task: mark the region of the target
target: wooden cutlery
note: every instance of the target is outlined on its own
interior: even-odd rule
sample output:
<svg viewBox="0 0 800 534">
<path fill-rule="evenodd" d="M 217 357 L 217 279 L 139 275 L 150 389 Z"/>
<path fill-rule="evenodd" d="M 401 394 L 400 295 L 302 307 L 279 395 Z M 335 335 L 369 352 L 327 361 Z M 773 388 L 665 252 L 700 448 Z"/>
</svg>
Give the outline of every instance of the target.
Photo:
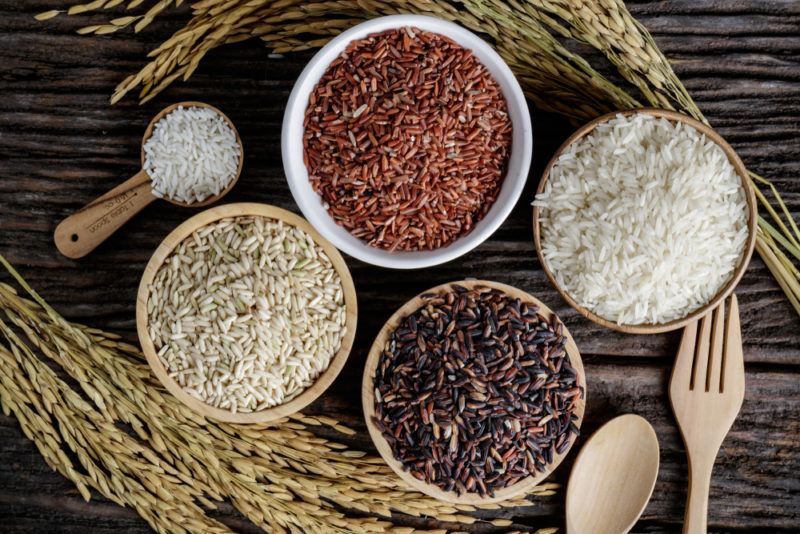
<svg viewBox="0 0 800 534">
<path fill-rule="evenodd" d="M 706 533 L 708 498 L 712 469 L 718 452 L 724 438 L 740 410 L 744 398 L 745 384 L 743 354 L 737 298 L 732 294 L 727 311 L 724 302 L 697 321 L 689 324 L 685 329 L 671 377 L 669 392 L 671 403 L 685 444 L 689 466 L 689 487 L 683 533 L 688 534 Z"/>
</svg>

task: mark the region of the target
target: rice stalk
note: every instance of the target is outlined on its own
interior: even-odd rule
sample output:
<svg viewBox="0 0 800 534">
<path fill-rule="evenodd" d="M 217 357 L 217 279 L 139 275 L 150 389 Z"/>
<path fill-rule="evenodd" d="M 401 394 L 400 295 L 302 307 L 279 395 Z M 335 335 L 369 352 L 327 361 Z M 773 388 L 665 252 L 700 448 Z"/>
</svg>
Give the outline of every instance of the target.
<svg viewBox="0 0 800 534">
<path fill-rule="evenodd" d="M 795 246 L 800 247 L 800 231 L 797 226 L 793 217 L 789 211 L 780 194 L 772 182 L 756 174 L 751 172 L 751 178 L 756 182 L 769 187 L 771 192 L 781 209 L 784 216 L 792 227 L 793 233 L 790 233 L 783 224 L 780 217 L 774 210 L 766 198 L 755 183 L 756 192 L 762 204 L 768 211 L 773 218 L 779 225 L 784 233 L 791 241 Z"/>
<path fill-rule="evenodd" d="M 758 226 L 764 231 L 770 235 L 773 239 L 779 243 L 790 253 L 800 261 L 800 249 L 793 243 L 788 240 L 766 220 L 762 217 L 759 217 Z"/>
<path fill-rule="evenodd" d="M 796 312 L 800 316 L 800 284 L 798 281 L 800 275 L 785 255 L 784 256 L 773 239 L 759 227 L 758 232 L 758 238 L 755 246 L 757 251 L 770 271 L 776 279 Z"/>
<path fill-rule="evenodd" d="M 498 51 L 522 79 L 526 94 L 542 108 L 564 113 L 583 121 L 594 115 L 597 108 L 605 111 L 638 105 L 635 100 L 599 74 L 583 59 L 564 48 L 545 27 L 528 17 L 509 24 L 509 20 L 492 20 L 475 16 L 471 11 L 480 12 L 470 1 L 465 3 L 466 11 L 459 4 L 441 1 L 413 0 L 408 2 L 373 0 L 336 0 L 308 3 L 297 0 L 255 0 L 234 2 L 202 2 L 193 6 L 193 19 L 149 55 L 154 59 L 139 72 L 123 81 L 114 92 L 111 102 L 116 102 L 135 87 L 142 86 L 141 99 L 146 102 L 177 77 L 188 78 L 206 53 L 214 47 L 250 37 L 259 37 L 277 54 L 307 49 L 324 44 L 328 38 L 367 18 L 398 13 L 423 13 L 458 22 L 480 33 L 488 34 L 498 44 Z M 160 68 L 171 61 L 175 62 L 172 69 Z M 322 36 L 309 41 L 309 36 Z M 535 76 L 525 75 L 535 71 Z"/>
<path fill-rule="evenodd" d="M 634 85 L 651 105 L 663 108 L 680 110 L 706 123 L 702 114 L 674 72 L 670 64 L 649 33 L 630 13 L 622 0 L 531 0 L 538 9 L 531 11 L 534 16 L 538 15 L 542 22 L 557 30 L 562 30 L 565 25 L 571 38 L 590 45 L 603 53 L 625 79 Z M 564 25 L 557 23 L 542 14 L 549 14 L 562 20 Z"/>
<path fill-rule="evenodd" d="M 90 487 L 120 505 L 133 507 L 158 532 L 228 532 L 226 527 L 206 515 L 221 501 L 228 501 L 254 523 L 272 532 L 378 532 L 397 528 L 398 513 L 415 517 L 430 516 L 464 525 L 484 521 L 472 515 L 476 507 L 440 503 L 405 487 L 380 458 L 351 449 L 321 436 L 315 429 L 325 426 L 353 433 L 331 417 L 300 414 L 268 425 L 234 425 L 209 421 L 191 411 L 160 387 L 138 349 L 119 340 L 117 336 L 66 321 L 42 300 L 0 255 L 1 262 L 32 299 L 22 297 L 8 284 L 0 283 L 0 331 L 6 341 L 0 343 L 0 403 L 6 413 L 14 413 L 27 437 L 31 438 L 49 465 L 73 482 L 87 501 Z M 529 495 L 550 496 L 557 486 L 543 483 Z M 72 386 L 51 369 L 46 360 L 53 362 L 70 377 Z M 521 506 L 531 502 L 518 498 L 502 506 Z M 497 504 L 482 508 L 499 509 Z"/>
</svg>

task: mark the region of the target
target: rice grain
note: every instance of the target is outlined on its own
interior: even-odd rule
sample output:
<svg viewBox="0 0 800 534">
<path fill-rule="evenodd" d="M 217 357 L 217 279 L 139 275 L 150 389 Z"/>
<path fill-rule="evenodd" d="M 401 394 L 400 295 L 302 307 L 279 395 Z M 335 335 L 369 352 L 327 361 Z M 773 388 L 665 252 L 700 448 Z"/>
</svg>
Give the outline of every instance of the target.
<svg viewBox="0 0 800 534">
<path fill-rule="evenodd" d="M 373 34 L 350 43 L 345 51 L 331 63 L 310 96 L 304 119 L 304 160 L 312 186 L 333 219 L 353 235 L 372 246 L 392 251 L 430 250 L 444 247 L 471 231 L 493 206 L 503 182 L 512 145 L 512 125 L 503 91 L 474 53 L 441 35 L 406 27 Z"/>
</svg>

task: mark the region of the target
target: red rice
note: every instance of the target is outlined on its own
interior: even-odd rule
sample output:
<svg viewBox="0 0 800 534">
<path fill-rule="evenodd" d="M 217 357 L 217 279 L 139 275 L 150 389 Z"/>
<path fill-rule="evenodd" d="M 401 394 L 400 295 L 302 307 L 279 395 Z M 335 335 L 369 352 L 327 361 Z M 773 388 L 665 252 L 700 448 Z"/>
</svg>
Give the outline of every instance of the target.
<svg viewBox="0 0 800 534">
<path fill-rule="evenodd" d="M 304 122 L 304 159 L 313 188 L 322 198 L 331 216 L 352 234 L 376 247 L 391 250 L 428 250 L 443 247 L 473 229 L 493 205 L 502 184 L 510 152 L 512 126 L 502 92 L 487 70 L 471 52 L 443 36 L 410 27 L 381 32 L 353 42 L 328 68 L 311 95 Z"/>
</svg>

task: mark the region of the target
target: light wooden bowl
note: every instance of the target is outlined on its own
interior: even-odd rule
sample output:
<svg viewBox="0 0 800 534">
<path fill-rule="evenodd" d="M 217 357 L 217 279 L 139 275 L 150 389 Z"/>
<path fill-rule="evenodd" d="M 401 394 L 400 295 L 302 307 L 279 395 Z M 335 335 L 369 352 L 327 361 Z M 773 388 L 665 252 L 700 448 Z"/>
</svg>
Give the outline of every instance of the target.
<svg viewBox="0 0 800 534">
<path fill-rule="evenodd" d="M 194 411 L 204 416 L 220 421 L 235 423 L 265 423 L 298 412 L 317 398 L 330 386 L 343 367 L 350 353 L 355 335 L 357 320 L 357 300 L 353 281 L 348 268 L 338 250 L 322 237 L 302 218 L 286 210 L 270 205 L 254 203 L 235 203 L 215 207 L 202 212 L 187 220 L 168 235 L 156 250 L 146 267 L 138 289 L 136 313 L 137 330 L 142 349 L 153 372 L 169 392 Z M 147 304 L 149 293 L 148 289 L 160 267 L 177 245 L 199 228 L 224 218 L 239 216 L 260 216 L 283 221 L 310 234 L 316 243 L 325 251 L 341 278 L 346 308 L 345 322 L 347 330 L 340 349 L 332 358 L 328 367 L 314 383 L 297 396 L 286 403 L 255 412 L 235 413 L 214 407 L 190 395 L 171 377 L 158 356 L 148 332 Z"/>
<path fill-rule="evenodd" d="M 549 280 L 564 300 L 582 315 L 600 325 L 623 333 L 644 334 L 654 334 L 678 329 L 706 314 L 731 294 L 743 275 L 748 265 L 755 246 L 757 218 L 757 206 L 754 192 L 745 166 L 733 149 L 720 135 L 707 125 L 684 114 L 673 111 L 654 108 L 642 108 L 632 110 L 615 112 L 604 115 L 586 124 L 570 136 L 557 150 L 545 169 L 536 193 L 537 195 L 543 191 L 553 167 L 565 149 L 574 142 L 590 133 L 597 126 L 614 118 L 620 114 L 627 116 L 642 113 L 674 122 L 682 122 L 704 134 L 722 149 L 740 177 L 748 211 L 748 237 L 742 257 L 730 280 L 708 303 L 683 317 L 666 323 L 645 323 L 636 325 L 620 324 L 600 316 L 578 303 L 560 285 L 543 257 L 541 242 L 540 213 L 539 207 L 533 208 L 533 226 L 535 247 L 543 270 Z"/>
<path fill-rule="evenodd" d="M 482 280 L 465 280 L 440 285 L 419 294 L 407 302 L 392 315 L 378 334 L 370 350 L 365 366 L 362 384 L 362 402 L 367 428 L 378 451 L 384 460 L 395 473 L 412 488 L 437 499 L 450 503 L 474 505 L 492 503 L 510 499 L 525 494 L 551 474 L 559 465 L 574 444 L 576 437 L 572 437 L 569 447 L 562 454 L 554 454 L 553 462 L 548 465 L 545 471 L 522 480 L 513 485 L 496 491 L 494 497 L 483 497 L 478 493 L 465 493 L 459 496 L 455 491 L 445 491 L 437 486 L 419 480 L 406 471 L 401 463 L 394 458 L 391 447 L 373 421 L 375 414 L 374 378 L 380 356 L 390 335 L 404 318 L 419 308 L 423 302 L 422 295 L 447 291 L 454 285 L 460 285 L 469 289 L 477 287 L 487 287 L 500 290 L 510 296 L 538 306 L 540 315 L 558 320 L 554 312 L 533 296 L 519 289 L 505 284 Z M 586 380 L 581 358 L 577 346 L 565 325 L 562 332 L 567 337 L 566 350 L 577 376 L 578 384 L 584 388 L 584 397 L 578 401 L 576 410 L 577 420 L 575 424 L 580 428 L 584 414 L 586 398 Z"/>
</svg>

